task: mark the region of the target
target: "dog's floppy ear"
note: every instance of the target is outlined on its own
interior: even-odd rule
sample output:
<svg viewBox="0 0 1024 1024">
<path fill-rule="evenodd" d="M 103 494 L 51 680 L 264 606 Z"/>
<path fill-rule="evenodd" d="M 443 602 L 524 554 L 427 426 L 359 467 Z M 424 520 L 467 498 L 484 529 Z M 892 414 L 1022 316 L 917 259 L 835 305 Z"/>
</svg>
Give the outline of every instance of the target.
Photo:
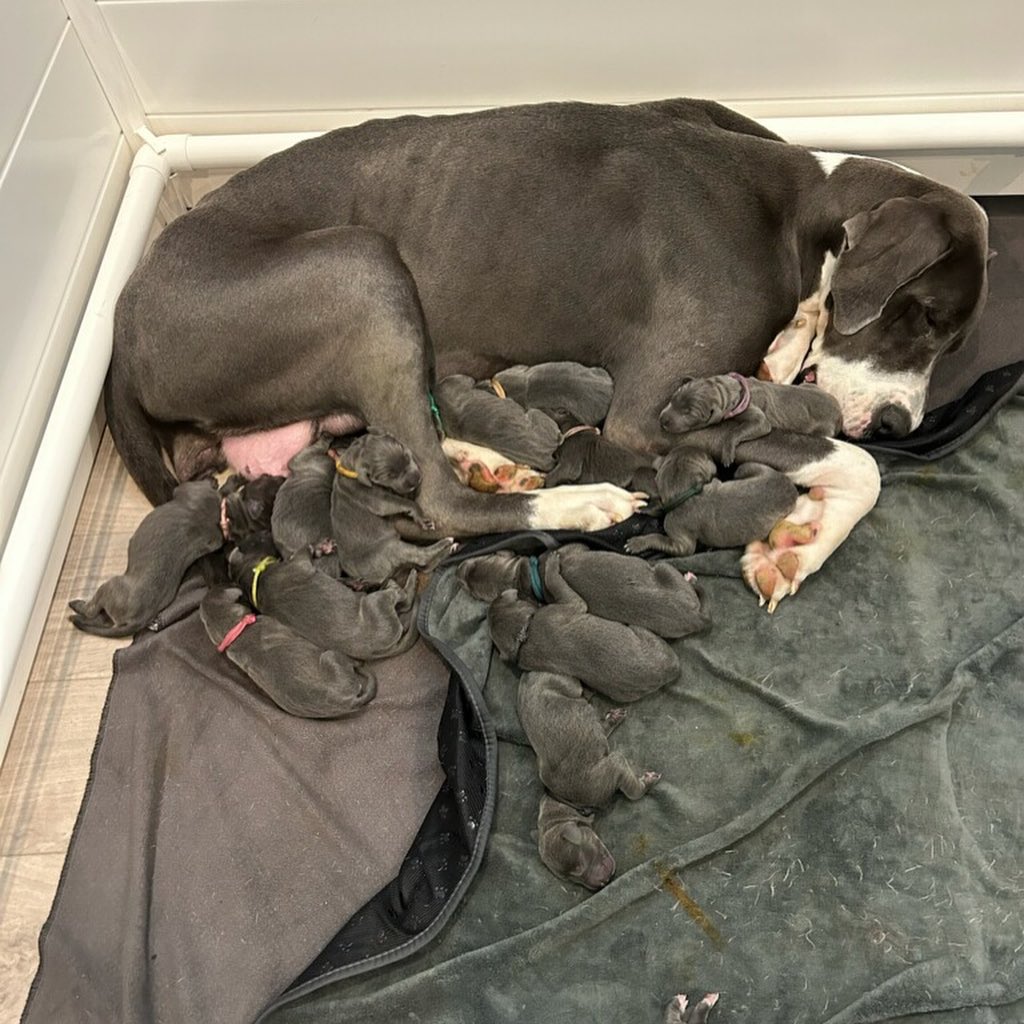
<svg viewBox="0 0 1024 1024">
<path fill-rule="evenodd" d="M 831 285 L 833 323 L 840 334 L 848 335 L 856 333 L 880 316 L 887 302 L 898 289 L 921 274 L 940 260 L 950 251 L 951 237 L 944 224 L 941 210 L 932 203 L 917 198 L 899 197 L 884 202 L 870 211 L 862 212 L 844 222 L 845 242 L 837 263 Z"/>
</svg>

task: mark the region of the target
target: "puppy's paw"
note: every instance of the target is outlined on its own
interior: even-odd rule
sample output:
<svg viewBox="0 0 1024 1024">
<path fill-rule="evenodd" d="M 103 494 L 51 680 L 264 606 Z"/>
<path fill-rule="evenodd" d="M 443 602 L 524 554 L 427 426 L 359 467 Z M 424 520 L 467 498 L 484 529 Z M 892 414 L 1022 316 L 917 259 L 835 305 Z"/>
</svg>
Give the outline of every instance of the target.
<svg viewBox="0 0 1024 1024">
<path fill-rule="evenodd" d="M 530 516 L 530 529 L 576 529 L 588 531 L 600 530 L 627 519 L 646 505 L 646 494 L 631 493 L 611 484 L 597 484 L 564 486 L 534 492 Z"/>
<path fill-rule="evenodd" d="M 691 1006 L 685 994 L 677 995 L 670 1004 L 666 1012 L 665 1024 L 706 1024 L 712 1009 L 717 1003 L 719 999 L 719 993 L 709 993 L 696 1003 Z"/>
<path fill-rule="evenodd" d="M 638 777 L 647 790 L 650 790 L 655 784 L 661 780 L 663 774 L 650 770 L 646 770 Z"/>
</svg>

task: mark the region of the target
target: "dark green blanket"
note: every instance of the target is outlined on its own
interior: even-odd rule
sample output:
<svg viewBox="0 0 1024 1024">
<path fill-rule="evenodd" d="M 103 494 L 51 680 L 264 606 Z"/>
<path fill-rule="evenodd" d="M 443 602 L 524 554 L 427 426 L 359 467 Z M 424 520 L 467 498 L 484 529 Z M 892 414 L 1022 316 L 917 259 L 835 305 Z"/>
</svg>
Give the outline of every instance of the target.
<svg viewBox="0 0 1024 1024">
<path fill-rule="evenodd" d="M 597 827 L 619 862 L 618 878 L 596 895 L 558 881 L 539 863 L 533 834 L 540 788 L 515 712 L 516 674 L 491 656 L 481 606 L 458 589 L 450 569 L 437 580 L 429 630 L 454 647 L 482 680 L 500 740 L 498 810 L 482 870 L 437 941 L 395 965 L 324 988 L 274 1013 L 274 1023 L 323 1022 L 466 1024 L 497 1022 L 656 1022 L 673 993 L 721 991 L 717 1023 L 848 1024 L 859 1022 L 986 1024 L 1024 1020 L 1024 588 L 1020 542 L 1024 518 L 1024 401 L 1015 398 L 962 451 L 926 466 L 881 458 L 884 484 L 879 504 L 822 571 L 770 618 L 739 580 L 736 552 L 714 552 L 677 563 L 697 571 L 713 603 L 714 629 L 677 645 L 684 672 L 675 684 L 634 706 L 613 741 L 664 778 L 642 802 L 619 801 L 598 816 Z"/>
</svg>

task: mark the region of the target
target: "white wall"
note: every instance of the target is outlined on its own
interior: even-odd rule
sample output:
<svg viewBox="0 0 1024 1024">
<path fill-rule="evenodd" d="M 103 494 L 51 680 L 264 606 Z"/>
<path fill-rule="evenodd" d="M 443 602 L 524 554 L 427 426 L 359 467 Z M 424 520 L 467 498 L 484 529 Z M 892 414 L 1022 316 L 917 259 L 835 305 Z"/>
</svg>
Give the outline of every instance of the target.
<svg viewBox="0 0 1024 1024">
<path fill-rule="evenodd" d="M 2 545 L 72 340 L 78 314 L 114 211 L 127 169 L 128 153 L 121 140 L 120 131 L 73 28 L 69 24 L 59 0 L 13 0 L 13 30 L 0 35 L 0 66 L 5 94 L 0 116 L 0 152 L 5 154 L 0 177 L 0 369 L 0 541 Z"/>
<path fill-rule="evenodd" d="M 1018 0 L 982 0 L 934 5 L 886 0 L 685 3 L 674 0 L 438 0 L 431 3 L 386 0 L 99 0 L 99 5 L 156 131 L 229 131 L 328 127 L 332 110 L 453 107 L 564 98 L 621 101 L 673 95 L 701 95 L 734 102 L 762 115 L 889 110 L 1024 109 L 1024 5 Z"/>
</svg>

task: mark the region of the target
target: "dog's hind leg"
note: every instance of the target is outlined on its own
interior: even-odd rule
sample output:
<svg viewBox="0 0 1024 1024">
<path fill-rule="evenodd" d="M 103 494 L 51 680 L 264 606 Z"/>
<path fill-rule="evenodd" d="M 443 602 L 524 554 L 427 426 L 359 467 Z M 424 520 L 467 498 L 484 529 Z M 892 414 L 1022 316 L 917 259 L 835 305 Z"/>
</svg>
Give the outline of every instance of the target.
<svg viewBox="0 0 1024 1024">
<path fill-rule="evenodd" d="M 784 472 L 794 484 L 811 489 L 811 499 L 817 502 L 817 527 L 808 543 L 794 543 L 790 534 L 783 546 L 774 547 L 759 541 L 749 545 L 742 561 L 744 579 L 771 612 L 784 597 L 795 593 L 806 578 L 819 570 L 864 515 L 874 507 L 880 492 L 880 476 L 876 462 L 868 452 L 844 441 L 775 431 L 767 437 L 741 446 L 738 457 L 763 463 Z"/>
</svg>

